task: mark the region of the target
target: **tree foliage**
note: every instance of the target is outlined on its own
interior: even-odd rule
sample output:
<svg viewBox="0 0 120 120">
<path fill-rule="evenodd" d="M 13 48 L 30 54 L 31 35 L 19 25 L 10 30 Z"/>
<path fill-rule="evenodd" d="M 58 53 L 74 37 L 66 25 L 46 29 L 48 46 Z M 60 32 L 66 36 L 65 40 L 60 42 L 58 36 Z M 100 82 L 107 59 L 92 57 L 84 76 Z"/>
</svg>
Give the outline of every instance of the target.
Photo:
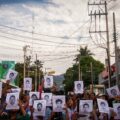
<svg viewBox="0 0 120 120">
<path fill-rule="evenodd" d="M 104 69 L 104 65 L 99 61 L 95 60 L 91 55 L 93 55 L 89 50 L 88 51 L 86 46 L 85 49 L 86 50 L 83 50 L 83 47 L 82 50 L 82 53 L 80 49 L 79 51 L 79 53 L 76 57 L 76 61 L 77 60 L 79 55 L 80 57 L 80 68 L 82 72 L 82 79 L 84 82 L 85 87 L 88 87 L 91 83 L 91 74 L 90 63 L 94 64 L 93 65 L 93 76 L 94 84 L 97 84 L 98 82 L 98 76 L 100 72 Z M 65 85 L 65 90 L 68 91 L 73 90 L 74 86 L 74 81 L 78 80 L 78 76 L 79 72 L 78 63 L 74 63 L 72 67 L 67 69 L 66 73 L 64 75 L 65 78 L 64 83 L 66 86 Z M 83 52 L 83 51 L 85 51 L 87 52 Z"/>
</svg>

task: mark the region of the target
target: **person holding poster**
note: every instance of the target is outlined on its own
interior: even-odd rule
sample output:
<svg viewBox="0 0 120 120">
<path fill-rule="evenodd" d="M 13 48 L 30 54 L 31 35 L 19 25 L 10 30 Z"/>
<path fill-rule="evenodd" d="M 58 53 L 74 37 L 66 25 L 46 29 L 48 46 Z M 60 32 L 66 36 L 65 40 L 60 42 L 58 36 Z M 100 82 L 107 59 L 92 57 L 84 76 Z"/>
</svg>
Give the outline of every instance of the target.
<svg viewBox="0 0 120 120">
<path fill-rule="evenodd" d="M 32 78 L 24 78 L 24 90 L 31 91 L 32 89 Z"/>
<path fill-rule="evenodd" d="M 11 81 L 15 80 L 18 74 L 19 73 L 15 71 L 11 69 L 10 69 L 7 74 L 6 76 L 6 80 L 10 80 Z"/>
<path fill-rule="evenodd" d="M 45 99 L 47 104 L 45 105 L 50 106 L 52 106 L 52 93 L 42 93 L 41 97 L 44 101 Z"/>
<path fill-rule="evenodd" d="M 119 96 L 120 94 L 120 92 L 118 86 L 113 86 L 113 87 L 106 89 L 108 94 L 111 98 L 114 97 Z"/>
<path fill-rule="evenodd" d="M 104 113 L 109 113 L 109 109 L 108 102 L 105 100 L 101 99 L 97 99 L 98 106 L 99 110 L 99 112 Z"/>
<path fill-rule="evenodd" d="M 33 105 L 34 101 L 39 99 L 39 92 L 31 92 L 29 93 L 30 99 L 29 104 L 30 106 Z"/>
<path fill-rule="evenodd" d="M 120 103 L 114 103 L 113 106 L 114 110 L 116 114 L 115 119 L 116 120 L 120 119 Z"/>
<path fill-rule="evenodd" d="M 65 96 L 63 95 L 59 95 L 57 96 L 53 96 L 53 111 L 56 112 L 62 112 L 62 111 L 65 106 Z"/>
<path fill-rule="evenodd" d="M 81 93 L 82 95 L 83 91 L 83 81 L 75 81 L 74 84 L 75 93 L 77 94 Z"/>
<path fill-rule="evenodd" d="M 44 87 L 47 88 L 51 88 L 53 85 L 53 76 L 45 76 L 44 79 L 45 80 L 44 83 Z"/>
<path fill-rule="evenodd" d="M 7 105 L 6 108 L 7 110 L 14 109 L 19 109 L 18 103 L 19 97 L 19 93 L 7 93 L 6 101 Z"/>
<path fill-rule="evenodd" d="M 46 101 L 44 100 L 35 100 L 33 105 L 34 111 L 33 116 L 45 116 L 46 106 Z"/>
</svg>

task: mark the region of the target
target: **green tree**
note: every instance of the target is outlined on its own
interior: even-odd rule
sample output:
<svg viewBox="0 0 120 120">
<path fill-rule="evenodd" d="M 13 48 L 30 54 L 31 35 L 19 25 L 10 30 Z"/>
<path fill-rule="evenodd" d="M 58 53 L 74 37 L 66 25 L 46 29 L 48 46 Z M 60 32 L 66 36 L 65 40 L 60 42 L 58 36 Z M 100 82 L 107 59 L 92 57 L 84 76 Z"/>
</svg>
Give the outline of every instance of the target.
<svg viewBox="0 0 120 120">
<path fill-rule="evenodd" d="M 91 61 L 93 65 L 93 72 L 94 84 L 97 84 L 98 82 L 98 76 L 100 72 L 104 69 L 104 65 L 99 61 L 95 60 L 91 55 L 93 55 L 89 50 L 88 51 L 86 46 L 84 51 L 83 48 L 80 50 L 78 51 L 80 52 L 76 57 L 76 61 L 79 60 L 80 60 L 80 66 L 82 73 L 82 79 L 84 82 L 85 87 L 88 87 L 91 83 L 91 76 L 90 65 Z M 79 73 L 78 67 L 78 63 L 74 63 L 72 67 L 67 69 L 66 73 L 64 75 L 65 78 L 64 83 L 66 86 L 65 85 L 65 90 L 68 91 L 73 90 L 74 86 L 74 81 L 78 80 L 78 73 L 79 75 L 78 71 Z M 80 56 L 80 59 L 77 58 Z"/>
</svg>

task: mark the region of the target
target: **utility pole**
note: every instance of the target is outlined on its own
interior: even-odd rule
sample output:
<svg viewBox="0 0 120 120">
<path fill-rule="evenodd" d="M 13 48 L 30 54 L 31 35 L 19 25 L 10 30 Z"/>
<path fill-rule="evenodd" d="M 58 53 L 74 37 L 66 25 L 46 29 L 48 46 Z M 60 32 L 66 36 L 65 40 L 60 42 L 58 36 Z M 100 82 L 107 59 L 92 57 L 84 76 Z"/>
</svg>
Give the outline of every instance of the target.
<svg viewBox="0 0 120 120">
<path fill-rule="evenodd" d="M 115 17 L 115 13 L 113 11 L 113 38 L 115 50 L 115 66 L 116 72 L 115 70 L 116 74 L 116 85 L 119 85 L 119 68 L 118 57 L 118 53 L 117 40 L 116 26 Z"/>
<path fill-rule="evenodd" d="M 91 71 L 90 69 L 91 74 L 91 78 L 92 90 L 92 94 L 94 92 L 94 88 L 93 75 L 93 65 L 91 61 L 90 66 Z"/>
<path fill-rule="evenodd" d="M 37 62 L 37 53 L 36 56 L 36 64 L 35 77 L 35 91 L 37 91 L 37 67 L 38 69 Z"/>
<path fill-rule="evenodd" d="M 26 45 L 23 47 L 24 57 L 24 68 L 23 73 L 25 79 L 26 76 L 26 58 L 27 48 L 31 46 L 28 45 Z"/>
<path fill-rule="evenodd" d="M 99 2 L 95 3 L 97 2 L 91 3 L 88 2 L 88 6 L 94 6 L 92 7 L 97 6 L 99 7 L 97 8 L 101 8 L 97 11 L 96 9 L 94 13 L 92 10 L 89 12 L 89 16 L 91 16 L 91 23 L 94 16 L 95 22 L 95 30 L 91 30 L 91 27 L 89 33 L 92 34 L 92 33 L 97 34 L 99 34 L 101 38 L 101 34 L 104 33 L 102 34 L 106 33 L 106 49 L 105 47 L 106 50 L 108 62 L 108 74 L 109 72 L 108 77 L 108 85 L 110 88 L 111 84 L 111 73 L 110 58 L 110 49 L 109 40 L 109 36 L 108 21 L 108 15 L 107 6 L 107 2 L 106 1 L 104 2 L 99 1 L 101 2 L 97 3 Z M 105 16 L 106 26 L 105 30 L 101 30 L 100 26 L 100 24 L 98 29 L 97 25 L 97 21 L 96 23 L 98 17 L 100 22 L 100 20 L 101 16 Z M 104 7 L 104 11 L 101 7 L 101 6 Z"/>
<path fill-rule="evenodd" d="M 79 58 L 79 63 L 78 67 L 79 73 L 79 80 L 81 80 L 81 76 L 80 65 L 80 55 Z"/>
</svg>

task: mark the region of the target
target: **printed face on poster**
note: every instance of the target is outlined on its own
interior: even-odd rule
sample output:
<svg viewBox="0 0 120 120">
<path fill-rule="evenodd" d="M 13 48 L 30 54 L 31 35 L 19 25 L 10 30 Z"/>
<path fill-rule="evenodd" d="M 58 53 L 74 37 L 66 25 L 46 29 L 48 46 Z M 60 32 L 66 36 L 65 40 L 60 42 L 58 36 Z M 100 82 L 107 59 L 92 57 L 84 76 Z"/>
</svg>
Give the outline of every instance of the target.
<svg viewBox="0 0 120 120">
<path fill-rule="evenodd" d="M 52 106 L 52 93 L 42 93 L 41 96 L 42 99 L 45 100 L 46 100 L 46 106 Z"/>
<path fill-rule="evenodd" d="M 114 119 L 120 119 L 120 103 L 115 103 L 113 104 L 114 112 L 118 115 L 114 117 L 116 118 Z"/>
<path fill-rule="evenodd" d="M 39 98 L 40 93 L 38 92 L 30 92 L 29 95 L 30 96 L 29 105 L 32 106 L 35 100 L 38 100 Z"/>
<path fill-rule="evenodd" d="M 7 74 L 6 76 L 6 80 L 14 81 L 16 78 L 18 74 L 18 72 L 14 70 L 10 69 Z"/>
<path fill-rule="evenodd" d="M 84 92 L 83 85 L 84 87 L 83 82 L 84 81 L 75 81 L 74 84 L 74 89 L 76 94 L 80 94 L 78 93 L 82 94 Z"/>
<path fill-rule="evenodd" d="M 2 82 L 0 82 L 0 99 L 2 95 Z"/>
<path fill-rule="evenodd" d="M 113 86 L 113 87 L 106 89 L 109 96 L 112 97 L 119 96 L 120 94 L 120 92 L 118 86 Z"/>
<path fill-rule="evenodd" d="M 87 113 L 94 111 L 93 110 L 93 100 L 80 100 L 80 105 L 79 103 L 80 107 L 79 105 L 80 111 L 80 112 Z"/>
<path fill-rule="evenodd" d="M 56 112 L 62 112 L 62 111 L 65 106 L 65 96 L 63 95 L 59 95 L 57 96 L 53 96 L 52 101 L 53 99 L 53 111 Z"/>
<path fill-rule="evenodd" d="M 53 85 L 53 76 L 44 76 L 44 88 L 51 88 Z"/>
<path fill-rule="evenodd" d="M 24 78 L 24 90 L 31 91 L 32 89 L 32 78 Z"/>
<path fill-rule="evenodd" d="M 109 113 L 109 109 L 108 102 L 105 100 L 101 99 L 97 99 L 98 106 L 99 110 L 99 112 L 104 113 Z"/>
<path fill-rule="evenodd" d="M 13 93 L 20 92 L 21 90 L 21 88 L 12 88 L 11 91 Z"/>
<path fill-rule="evenodd" d="M 34 109 L 34 114 L 33 112 L 34 116 L 45 116 L 46 106 L 46 101 L 44 100 L 35 100 L 34 103 L 33 107 Z"/>
<path fill-rule="evenodd" d="M 19 93 L 7 93 L 6 102 L 7 104 L 6 109 L 8 110 L 15 109 L 19 109 L 18 101 L 19 99 Z"/>
</svg>

